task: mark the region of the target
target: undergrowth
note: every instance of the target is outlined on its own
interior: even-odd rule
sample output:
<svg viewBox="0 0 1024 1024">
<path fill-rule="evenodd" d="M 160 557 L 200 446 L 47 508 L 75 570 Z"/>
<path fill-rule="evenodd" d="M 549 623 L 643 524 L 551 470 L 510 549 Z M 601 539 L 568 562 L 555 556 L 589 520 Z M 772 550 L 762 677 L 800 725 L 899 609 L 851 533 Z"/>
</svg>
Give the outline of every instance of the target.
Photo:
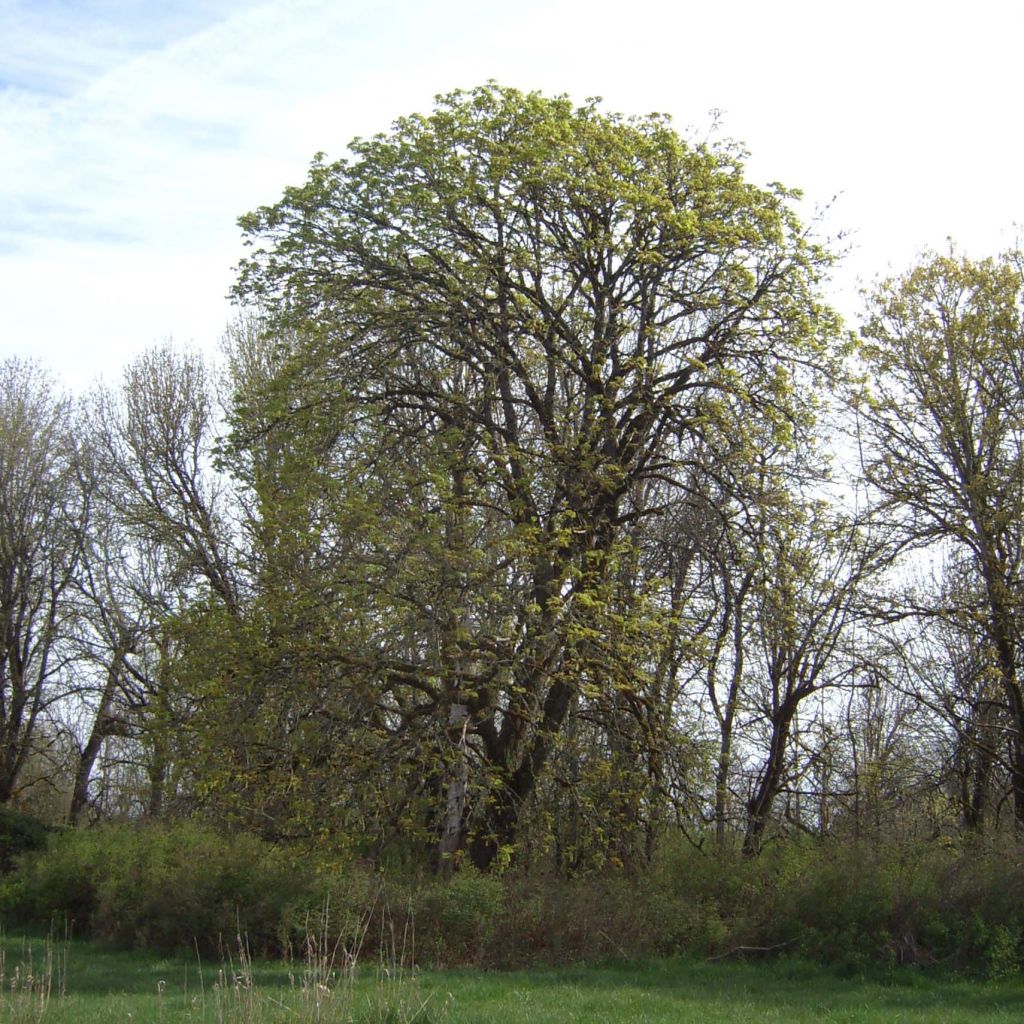
<svg viewBox="0 0 1024 1024">
<path fill-rule="evenodd" d="M 886 836 L 846 842 L 797 840 L 777 843 L 752 860 L 731 849 L 708 852 L 680 842 L 665 842 L 653 861 L 638 867 L 566 876 L 538 870 L 487 876 L 466 867 L 447 880 L 410 869 L 385 873 L 365 864 L 269 846 L 250 835 L 226 836 L 188 822 L 145 827 L 113 826 L 51 835 L 46 851 L 23 854 L 17 870 L 0 880 L 0 918 L 7 927 L 66 925 L 76 935 L 130 948 L 195 949 L 204 957 L 219 956 L 244 934 L 248 955 L 308 958 L 310 926 L 330 948 L 389 964 L 397 947 L 408 965 L 508 967 L 683 955 L 702 957 L 793 953 L 854 971 L 873 965 L 937 966 L 993 979 L 1015 974 L 1024 962 L 1024 847 L 1012 838 L 923 840 Z M 328 922 L 318 917 L 323 906 L 332 907 Z"/>
</svg>

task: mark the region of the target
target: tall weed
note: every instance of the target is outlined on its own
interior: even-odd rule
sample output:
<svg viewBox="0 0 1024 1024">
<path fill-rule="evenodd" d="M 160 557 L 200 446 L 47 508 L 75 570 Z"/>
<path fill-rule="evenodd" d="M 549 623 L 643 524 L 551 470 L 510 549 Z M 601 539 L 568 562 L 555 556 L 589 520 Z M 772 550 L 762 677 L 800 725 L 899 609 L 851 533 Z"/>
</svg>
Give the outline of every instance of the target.
<svg viewBox="0 0 1024 1024">
<path fill-rule="evenodd" d="M 7 1024 L 40 1024 L 47 1015 L 52 1002 L 63 998 L 67 972 L 67 946 L 58 944 L 50 937 L 39 950 L 32 944 L 24 942 L 20 957 L 16 961 L 9 956 L 6 942 L 0 941 L 0 1020 Z"/>
</svg>

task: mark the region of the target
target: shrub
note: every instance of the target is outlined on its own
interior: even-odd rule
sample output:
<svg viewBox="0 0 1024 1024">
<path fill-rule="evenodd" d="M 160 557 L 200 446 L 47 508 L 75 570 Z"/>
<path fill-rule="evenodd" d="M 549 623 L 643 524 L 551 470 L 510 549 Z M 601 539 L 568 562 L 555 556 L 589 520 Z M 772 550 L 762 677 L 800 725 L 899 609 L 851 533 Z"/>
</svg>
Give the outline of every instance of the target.
<svg viewBox="0 0 1024 1024">
<path fill-rule="evenodd" d="M 0 805 L 0 873 L 7 873 L 13 868 L 16 858 L 25 853 L 43 849 L 46 845 L 51 829 L 32 816 Z"/>
<path fill-rule="evenodd" d="M 299 898 L 290 901 L 283 914 L 281 937 L 282 952 L 301 958 L 311 938 L 333 950 L 356 952 L 375 957 L 384 953 L 385 959 L 394 959 L 395 947 L 403 947 L 410 924 L 409 915 L 409 895 L 398 885 L 385 885 L 384 877 L 367 865 L 325 857 L 307 860 L 306 883 Z"/>
<path fill-rule="evenodd" d="M 481 873 L 470 867 L 465 867 L 450 879 L 434 881 L 422 888 L 413 900 L 412 909 L 420 951 L 435 963 L 480 963 L 490 958 L 491 946 L 505 909 L 505 888 L 501 879 Z"/>
<path fill-rule="evenodd" d="M 224 939 L 229 946 L 238 932 L 246 935 L 253 949 L 270 950 L 279 944 L 289 908 L 302 897 L 310 882 L 302 870 L 259 839 L 244 834 L 228 838 L 187 822 L 133 828 L 121 825 L 65 833 L 54 838 L 46 852 L 23 862 L 20 870 L 3 889 L 0 903 L 6 914 L 23 923 L 44 924 L 56 917 L 65 919 L 77 933 L 128 946 L 169 949 L 197 944 L 208 951 Z"/>
<path fill-rule="evenodd" d="M 20 924 L 47 926 L 56 918 L 73 926 L 78 933 L 91 935 L 92 918 L 96 907 L 97 885 L 103 873 L 106 858 L 104 849 L 86 833 L 67 832 L 52 837 L 45 852 L 19 858 L 16 872 L 5 878 L 0 886 L 0 911 L 5 919 Z"/>
<path fill-rule="evenodd" d="M 241 933 L 253 952 L 290 952 L 301 958 L 311 934 L 327 949 L 390 962 L 507 966 L 671 954 L 718 956 L 751 947 L 789 952 L 859 970 L 873 963 L 926 965 L 940 963 L 993 978 L 1016 972 L 1024 961 L 1024 847 L 1011 837 L 966 841 L 886 836 L 847 842 L 798 840 L 775 843 L 753 860 L 735 851 L 702 851 L 682 842 L 667 843 L 645 871 L 608 870 L 575 876 L 510 872 L 498 878 L 466 867 L 450 879 L 424 878 L 409 871 L 387 875 L 362 863 L 285 852 L 247 834 L 227 836 L 190 823 L 128 827 L 124 825 L 52 834 L 46 851 L 23 854 L 17 870 L 0 879 L 0 911 L 8 922 L 46 926 L 55 918 L 69 921 L 75 933 L 131 946 L 230 948 Z"/>
</svg>

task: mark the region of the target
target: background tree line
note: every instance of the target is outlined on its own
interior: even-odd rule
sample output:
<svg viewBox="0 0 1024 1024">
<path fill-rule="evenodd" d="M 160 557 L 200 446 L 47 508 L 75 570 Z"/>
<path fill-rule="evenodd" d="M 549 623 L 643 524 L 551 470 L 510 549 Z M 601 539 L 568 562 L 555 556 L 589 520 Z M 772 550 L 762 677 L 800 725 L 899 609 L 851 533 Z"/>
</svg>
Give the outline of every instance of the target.
<svg viewBox="0 0 1024 1024">
<path fill-rule="evenodd" d="M 217 366 L 167 344 L 141 355 L 115 385 L 72 400 L 38 365 L 12 359 L 0 366 L 0 801 L 57 821 L 200 816 L 274 841 L 324 845 L 373 860 L 400 857 L 442 869 L 554 868 L 564 873 L 645 866 L 668 835 L 753 856 L 785 833 L 849 836 L 888 827 L 928 835 L 1020 829 L 1024 822 L 1024 699 L 1020 685 L 1024 268 L 1016 251 L 986 260 L 935 254 L 871 291 L 855 338 L 826 303 L 831 252 L 797 221 L 792 191 L 747 183 L 737 147 L 683 140 L 662 117 L 632 118 L 491 85 L 439 99 L 432 114 L 399 120 L 389 133 L 352 143 L 349 160 L 313 163 L 307 182 L 240 221 L 249 246 L 235 293 L 241 307 Z"/>
</svg>

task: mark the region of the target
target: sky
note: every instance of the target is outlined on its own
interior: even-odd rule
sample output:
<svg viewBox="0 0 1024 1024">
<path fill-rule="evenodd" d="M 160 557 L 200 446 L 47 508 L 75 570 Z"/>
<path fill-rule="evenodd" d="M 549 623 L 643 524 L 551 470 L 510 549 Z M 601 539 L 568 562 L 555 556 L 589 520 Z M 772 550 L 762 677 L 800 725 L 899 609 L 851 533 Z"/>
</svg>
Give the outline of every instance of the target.
<svg viewBox="0 0 1024 1024">
<path fill-rule="evenodd" d="M 922 250 L 956 244 L 978 257 L 1012 246 L 1024 221 L 1024 139 L 1018 51 L 1024 38 L 1024 5 L 1007 0 L 966 3 L 709 0 L 524 0 L 500 4 L 477 0 L 0 0 L 0 357 L 35 357 L 72 390 L 83 391 L 99 377 L 115 383 L 124 365 L 145 348 L 168 338 L 213 353 L 233 312 L 227 297 L 242 250 L 237 217 L 302 182 L 315 152 L 341 157 L 350 138 L 386 130 L 397 117 L 430 110 L 433 95 L 495 79 L 502 84 L 582 99 L 601 95 L 608 110 L 637 114 L 667 112 L 684 134 L 691 125 L 703 135 L 716 117 L 722 134 L 748 148 L 747 176 L 804 190 L 801 214 L 849 250 L 830 288 L 833 301 L 855 326 L 859 288 L 880 275 L 904 270 Z"/>
</svg>

